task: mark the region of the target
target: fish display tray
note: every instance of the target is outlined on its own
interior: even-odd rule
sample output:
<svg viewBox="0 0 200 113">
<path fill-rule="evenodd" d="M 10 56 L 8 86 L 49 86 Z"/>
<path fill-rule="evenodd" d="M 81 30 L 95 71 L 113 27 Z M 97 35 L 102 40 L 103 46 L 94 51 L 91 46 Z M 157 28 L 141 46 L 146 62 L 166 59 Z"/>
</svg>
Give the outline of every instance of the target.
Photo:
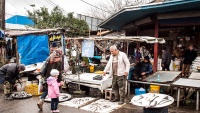
<svg viewBox="0 0 200 113">
<path fill-rule="evenodd" d="M 17 94 L 19 95 L 21 93 L 19 92 L 14 92 L 12 95 L 13 98 L 16 99 L 24 99 L 32 97 L 32 94 L 26 94 L 26 96 L 14 96 Z"/>
<path fill-rule="evenodd" d="M 173 97 L 163 94 L 151 93 L 146 93 L 148 94 L 143 94 L 138 96 L 134 96 L 131 100 L 131 103 L 137 106 L 139 106 L 149 108 L 159 108 L 168 106 L 174 102 L 174 101 Z"/>
<path fill-rule="evenodd" d="M 174 81 L 176 77 L 177 78 L 180 74 L 182 72 L 178 71 L 159 71 L 155 73 L 147 78 L 147 81 L 150 82 L 158 82 L 158 75 L 160 76 L 159 80 L 160 78 L 159 82 L 161 83 L 165 83 Z"/>
<path fill-rule="evenodd" d="M 69 94 L 65 93 L 60 93 L 59 100 L 59 102 L 63 102 L 68 100 L 72 98 L 73 97 Z M 51 102 L 51 98 L 48 98 L 48 95 L 45 99 L 46 102 Z"/>
</svg>

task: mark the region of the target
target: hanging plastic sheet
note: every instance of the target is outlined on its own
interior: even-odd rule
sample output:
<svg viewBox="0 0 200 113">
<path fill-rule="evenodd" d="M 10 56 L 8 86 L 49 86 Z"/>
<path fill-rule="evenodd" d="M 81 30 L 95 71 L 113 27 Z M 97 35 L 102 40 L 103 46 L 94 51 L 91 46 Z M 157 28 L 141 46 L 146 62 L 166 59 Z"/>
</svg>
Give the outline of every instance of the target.
<svg viewBox="0 0 200 113">
<path fill-rule="evenodd" d="M 36 62 L 41 62 L 45 61 L 45 60 L 49 55 L 48 37 L 48 35 L 27 35 L 25 36 L 18 36 L 17 39 L 17 43 L 19 55 L 20 61 L 21 63 L 26 65 L 33 64 L 38 63 Z"/>
<path fill-rule="evenodd" d="M 82 43 L 82 57 L 93 57 L 94 55 L 94 40 L 84 40 Z"/>
</svg>

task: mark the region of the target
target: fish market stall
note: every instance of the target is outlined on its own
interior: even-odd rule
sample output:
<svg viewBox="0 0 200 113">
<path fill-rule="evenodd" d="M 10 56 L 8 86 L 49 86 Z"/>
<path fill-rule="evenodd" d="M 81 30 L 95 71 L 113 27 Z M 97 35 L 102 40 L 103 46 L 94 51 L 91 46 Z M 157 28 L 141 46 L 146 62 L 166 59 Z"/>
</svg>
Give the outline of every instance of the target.
<svg viewBox="0 0 200 113">
<path fill-rule="evenodd" d="M 134 83 L 147 84 L 153 85 L 164 86 L 170 87 L 171 86 L 170 84 L 178 78 L 178 76 L 182 73 L 179 71 L 159 71 L 157 72 L 156 72 L 152 75 L 147 78 L 146 81 L 140 81 L 128 80 L 128 97 L 130 97 L 130 83 Z"/>
<path fill-rule="evenodd" d="M 112 78 L 106 78 L 106 75 L 105 77 L 99 74 L 91 73 L 83 73 L 79 75 L 80 77 L 80 85 L 86 86 L 94 88 L 98 88 L 101 92 L 102 94 L 103 92 L 103 90 L 108 89 L 106 88 L 111 87 L 112 83 Z M 68 75 L 64 77 L 64 81 L 68 84 L 68 83 L 72 83 L 79 84 L 78 75 Z M 103 77 L 102 78 L 101 80 L 94 80 L 94 76 L 95 77 L 99 75 Z"/>
<path fill-rule="evenodd" d="M 141 95 L 135 96 L 131 99 L 131 103 L 137 106 L 145 107 L 144 108 L 144 113 L 150 113 L 148 112 L 155 113 L 168 113 L 168 106 L 174 102 L 174 101 L 173 97 L 163 94 L 149 93 L 145 93 L 147 94 L 143 94 Z"/>
<path fill-rule="evenodd" d="M 200 73 L 198 72 L 192 72 L 189 77 L 191 79 L 200 79 Z"/>
<path fill-rule="evenodd" d="M 178 80 L 171 84 L 173 87 L 177 87 L 178 88 L 177 93 L 177 107 L 179 107 L 180 92 L 180 88 L 194 88 L 195 89 L 197 94 L 196 99 L 196 110 L 199 110 L 199 94 L 200 84 L 200 80 L 194 79 L 183 78 L 179 78 Z"/>
</svg>

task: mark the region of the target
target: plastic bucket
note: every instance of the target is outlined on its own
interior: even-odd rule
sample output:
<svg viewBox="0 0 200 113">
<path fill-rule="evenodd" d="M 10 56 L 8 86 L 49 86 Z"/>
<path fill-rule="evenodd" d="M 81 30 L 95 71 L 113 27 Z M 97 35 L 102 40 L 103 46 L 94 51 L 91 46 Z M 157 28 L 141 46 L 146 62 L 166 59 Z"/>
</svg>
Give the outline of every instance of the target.
<svg viewBox="0 0 200 113">
<path fill-rule="evenodd" d="M 90 73 L 93 73 L 94 71 L 94 66 L 90 66 Z"/>
<path fill-rule="evenodd" d="M 150 93 L 159 93 L 160 91 L 160 86 L 154 85 L 150 85 Z"/>
</svg>

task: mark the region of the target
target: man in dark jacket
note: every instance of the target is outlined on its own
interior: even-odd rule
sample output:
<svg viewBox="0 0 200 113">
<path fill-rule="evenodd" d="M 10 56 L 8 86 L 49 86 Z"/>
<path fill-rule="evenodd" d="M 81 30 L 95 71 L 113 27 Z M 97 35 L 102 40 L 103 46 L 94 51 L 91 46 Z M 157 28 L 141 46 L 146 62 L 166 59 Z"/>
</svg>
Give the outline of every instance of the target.
<svg viewBox="0 0 200 113">
<path fill-rule="evenodd" d="M 188 50 L 185 51 L 183 55 L 183 60 L 182 73 L 183 77 L 185 77 L 187 73 L 187 76 L 189 74 L 189 70 L 192 63 L 195 59 L 197 56 L 196 50 L 195 52 L 193 49 L 193 45 L 190 45 Z"/>
<path fill-rule="evenodd" d="M 5 98 L 6 100 L 11 99 L 13 98 L 10 96 L 12 92 L 12 88 L 15 83 L 16 80 L 19 80 L 19 75 L 20 71 L 24 71 L 25 70 L 25 66 L 23 64 L 19 64 L 19 65 L 15 63 L 9 63 L 11 64 L 6 64 L 1 67 L 0 70 L 0 82 L 3 83 L 4 83 L 4 90 Z"/>
<path fill-rule="evenodd" d="M 162 64 L 162 69 L 164 72 L 166 68 L 168 72 L 169 71 L 170 71 L 169 67 L 171 62 L 171 53 L 166 50 L 166 47 L 163 47 L 162 50 L 163 54 L 162 52 L 162 61 L 161 66 Z"/>
<path fill-rule="evenodd" d="M 152 73 L 152 65 L 149 60 L 149 58 L 150 57 L 146 56 L 144 57 L 144 61 L 137 64 L 135 67 L 133 75 L 135 81 L 136 80 L 145 81 L 148 76 Z"/>
</svg>

